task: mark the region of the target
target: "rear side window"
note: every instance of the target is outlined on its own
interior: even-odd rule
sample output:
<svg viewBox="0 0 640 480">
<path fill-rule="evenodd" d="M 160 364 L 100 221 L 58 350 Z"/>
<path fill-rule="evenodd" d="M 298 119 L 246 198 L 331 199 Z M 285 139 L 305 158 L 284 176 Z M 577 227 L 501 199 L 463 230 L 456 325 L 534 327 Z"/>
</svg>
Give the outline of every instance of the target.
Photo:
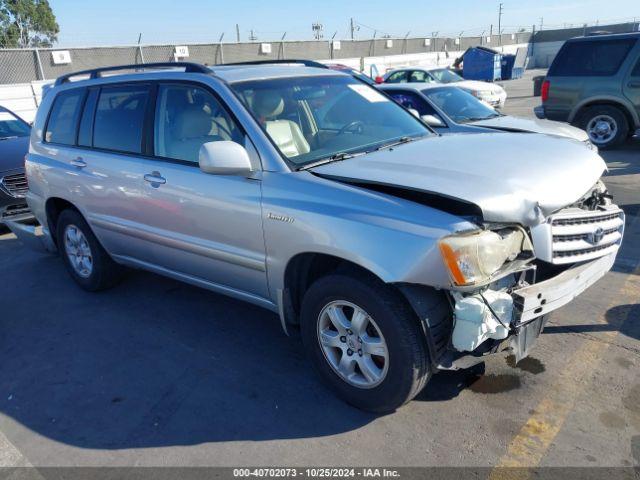
<svg viewBox="0 0 640 480">
<path fill-rule="evenodd" d="M 56 96 L 50 114 L 45 134 L 45 142 L 67 145 L 75 145 L 76 139 L 76 131 L 85 93 L 84 88 L 62 92 Z"/>
<path fill-rule="evenodd" d="M 411 74 L 409 78 L 409 82 L 431 82 L 432 79 L 431 79 L 430 75 L 423 71 L 417 70 L 411 72 Z"/>
<path fill-rule="evenodd" d="M 631 74 L 632 77 L 639 77 L 640 79 L 640 60 L 639 58 Z"/>
<path fill-rule="evenodd" d="M 618 40 L 599 40 L 570 42 L 566 43 L 556 57 L 549 72 L 549 76 L 610 76 L 615 75 L 635 44 L 636 39 L 620 39 Z"/>
<path fill-rule="evenodd" d="M 400 83 L 407 82 L 408 78 L 408 71 L 400 71 L 394 73 L 389 76 L 385 83 Z"/>
<path fill-rule="evenodd" d="M 101 89 L 95 114 L 93 138 L 93 147 L 128 153 L 142 153 L 143 126 L 147 102 L 149 98 L 149 86 L 120 86 L 106 87 Z"/>
</svg>

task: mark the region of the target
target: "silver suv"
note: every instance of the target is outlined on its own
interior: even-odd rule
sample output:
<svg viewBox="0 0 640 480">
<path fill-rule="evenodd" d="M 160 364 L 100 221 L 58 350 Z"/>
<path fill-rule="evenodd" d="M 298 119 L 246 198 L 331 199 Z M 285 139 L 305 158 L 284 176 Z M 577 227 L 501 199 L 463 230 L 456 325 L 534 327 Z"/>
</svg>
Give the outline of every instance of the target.
<svg viewBox="0 0 640 480">
<path fill-rule="evenodd" d="M 518 360 L 526 355 L 545 324 L 546 314 L 570 301 L 610 270 L 623 236 L 624 216 L 599 180 L 606 167 L 601 157 L 580 142 L 534 134 L 503 133 L 441 137 L 385 95 L 342 72 L 296 65 L 241 65 L 212 67 L 176 63 L 163 65 L 116 67 L 63 76 L 44 99 L 36 118 L 26 165 L 29 187 L 27 202 L 43 226 L 44 239 L 59 250 L 70 275 L 84 289 L 94 291 L 113 286 L 122 276 L 123 266 L 144 269 L 260 305 L 277 313 L 286 332 L 299 329 L 304 349 L 322 378 L 347 402 L 367 410 L 386 413 L 412 399 L 437 371 L 470 367 L 490 354 L 514 354 Z"/>
</svg>

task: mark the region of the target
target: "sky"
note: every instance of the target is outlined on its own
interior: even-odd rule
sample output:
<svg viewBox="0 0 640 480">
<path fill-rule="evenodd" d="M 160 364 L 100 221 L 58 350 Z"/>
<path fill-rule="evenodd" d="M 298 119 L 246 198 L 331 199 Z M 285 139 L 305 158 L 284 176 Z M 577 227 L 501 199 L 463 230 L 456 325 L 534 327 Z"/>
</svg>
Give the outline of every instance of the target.
<svg viewBox="0 0 640 480">
<path fill-rule="evenodd" d="M 640 0 L 608 0 L 604 12 L 602 0 L 501 0 L 392 0 L 226 0 L 49 0 L 61 29 L 58 39 L 58 46 L 128 45 L 137 43 L 140 33 L 142 44 L 217 42 L 223 33 L 223 41 L 236 42 L 236 24 L 239 25 L 241 40 L 248 41 L 251 29 L 259 41 L 277 41 L 286 33 L 286 40 L 307 40 L 313 38 L 311 23 L 318 22 L 323 25 L 325 39 L 348 39 L 350 35 L 349 22 L 352 17 L 359 27 L 355 38 L 371 38 L 376 30 L 378 37 L 386 34 L 396 37 L 404 37 L 408 32 L 411 37 L 431 36 L 435 32 L 447 36 L 488 34 L 491 24 L 497 33 L 499 3 L 503 3 L 502 25 L 506 34 L 525 27 L 560 28 L 564 25 L 575 24 L 610 23 L 640 19 Z"/>
</svg>

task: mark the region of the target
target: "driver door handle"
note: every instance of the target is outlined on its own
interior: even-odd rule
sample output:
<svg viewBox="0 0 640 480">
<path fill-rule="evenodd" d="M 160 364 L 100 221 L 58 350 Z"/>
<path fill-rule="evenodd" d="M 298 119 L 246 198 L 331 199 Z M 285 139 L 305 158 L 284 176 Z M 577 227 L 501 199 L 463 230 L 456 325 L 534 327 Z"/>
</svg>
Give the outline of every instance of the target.
<svg viewBox="0 0 640 480">
<path fill-rule="evenodd" d="M 628 83 L 628 87 L 631 88 L 640 88 L 640 81 L 632 81 Z"/>
<path fill-rule="evenodd" d="M 79 168 L 84 168 L 88 165 L 87 164 L 81 157 L 77 157 L 70 162 L 72 166 Z"/>
<path fill-rule="evenodd" d="M 161 176 L 160 172 L 156 171 L 144 175 L 144 177 L 143 177 L 145 181 L 151 183 L 152 186 L 157 188 L 159 185 L 166 184 L 166 180 L 165 178 Z"/>
</svg>

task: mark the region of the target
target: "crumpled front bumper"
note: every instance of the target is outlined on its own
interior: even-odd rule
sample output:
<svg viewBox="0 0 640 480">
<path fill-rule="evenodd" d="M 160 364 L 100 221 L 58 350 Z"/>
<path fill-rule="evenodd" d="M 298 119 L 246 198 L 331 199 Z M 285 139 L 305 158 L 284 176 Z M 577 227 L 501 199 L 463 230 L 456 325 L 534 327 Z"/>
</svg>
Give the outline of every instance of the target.
<svg viewBox="0 0 640 480">
<path fill-rule="evenodd" d="M 577 265 L 547 280 L 514 290 L 511 294 L 514 301 L 514 319 L 512 323 L 512 332 L 506 339 L 485 342 L 472 352 L 460 352 L 450 349 L 435 367 L 440 370 L 454 370 L 468 368 L 484 360 L 487 355 L 502 353 L 508 353 L 515 356 L 516 362 L 527 356 L 543 329 L 549 313 L 567 304 L 604 276 L 613 267 L 617 251 L 594 260 Z"/>
<path fill-rule="evenodd" d="M 567 304 L 606 274 L 614 264 L 617 251 L 589 262 L 575 266 L 550 279 L 516 290 L 513 293 L 517 313 L 516 326 L 523 324 L 533 319 L 551 312 Z"/>
</svg>

